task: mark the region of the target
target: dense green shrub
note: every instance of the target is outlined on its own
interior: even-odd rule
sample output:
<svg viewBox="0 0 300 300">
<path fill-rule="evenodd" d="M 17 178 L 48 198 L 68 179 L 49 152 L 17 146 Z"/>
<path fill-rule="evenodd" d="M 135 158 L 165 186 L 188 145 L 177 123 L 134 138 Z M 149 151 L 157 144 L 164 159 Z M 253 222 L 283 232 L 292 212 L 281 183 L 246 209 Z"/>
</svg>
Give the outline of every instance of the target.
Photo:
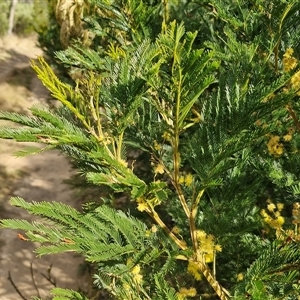
<svg viewBox="0 0 300 300">
<path fill-rule="evenodd" d="M 0 30 L 0 36 L 2 36 L 7 33 L 8 27 L 8 18 L 9 6 L 9 2 L 5 1 L 1 1 L 0 4 L 0 25 L 1 23 Z"/>
<path fill-rule="evenodd" d="M 13 32 L 18 35 L 26 36 L 32 34 L 34 31 L 34 26 L 35 18 L 33 9 L 34 7 L 34 3 L 32 2 L 27 2 L 29 3 L 23 2 L 19 2 L 21 3 L 17 3 L 16 8 L 14 21 L 14 25 Z"/>
<path fill-rule="evenodd" d="M 29 147 L 17 154 L 21 156 L 57 148 L 71 158 L 90 184 L 109 187 L 111 194 L 102 198 L 103 205 L 90 203 L 80 212 L 68 206 L 54 202 L 28 202 L 19 198 L 11 198 L 11 203 L 41 217 L 41 221 L 30 223 L 24 220 L 1 220 L 2 227 L 26 230 L 23 239 L 42 243 L 36 252 L 40 255 L 69 251 L 79 252 L 95 266 L 94 286 L 106 289 L 115 299 L 183 299 L 187 298 L 236 299 L 298 299 L 300 268 L 299 232 L 300 214 L 299 150 L 300 136 L 299 109 L 300 83 L 299 58 L 299 19 L 300 3 L 296 1 L 172 1 L 95 1 L 85 2 L 56 1 L 53 13 L 57 18 L 62 50 L 55 53 L 57 61 L 70 69 L 74 83 L 69 84 L 59 79 L 43 58 L 32 65 L 42 82 L 62 105 L 55 109 L 33 106 L 30 117 L 1 111 L 0 118 L 22 124 L 22 128 L 0 128 L 0 137 L 44 144 L 44 148 Z M 54 289 L 54 299 L 86 299 L 76 292 Z M 122 204 L 115 205 L 122 196 Z"/>
<path fill-rule="evenodd" d="M 14 22 L 13 33 L 22 36 L 27 36 L 37 32 L 45 31 L 48 24 L 48 6 L 47 1 L 21 1 L 16 4 L 14 18 Z M 1 11 L 0 14 L 0 20 L 1 24 L 0 31 L 0 37 L 6 34 L 8 30 L 8 22 L 10 10 L 10 1 L 2 1 L 0 4 Z"/>
</svg>

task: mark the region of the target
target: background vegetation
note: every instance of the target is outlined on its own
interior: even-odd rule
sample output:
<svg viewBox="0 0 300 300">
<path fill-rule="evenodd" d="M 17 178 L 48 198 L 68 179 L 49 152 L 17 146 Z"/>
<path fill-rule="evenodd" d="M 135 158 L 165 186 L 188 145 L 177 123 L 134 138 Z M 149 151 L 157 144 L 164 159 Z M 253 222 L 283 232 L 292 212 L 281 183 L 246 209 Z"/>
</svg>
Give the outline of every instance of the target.
<svg viewBox="0 0 300 300">
<path fill-rule="evenodd" d="M 36 32 L 41 32 L 46 30 L 48 22 L 48 2 L 46 1 L 31 0 L 27 1 L 19 1 L 16 5 L 14 19 L 13 33 L 17 35 L 23 36 L 27 36 Z M 0 6 L 0 25 L 1 23 L 0 32 L 0 36 L 6 35 L 8 30 L 10 9 L 11 5 L 11 1 L 1 1 Z"/>
</svg>

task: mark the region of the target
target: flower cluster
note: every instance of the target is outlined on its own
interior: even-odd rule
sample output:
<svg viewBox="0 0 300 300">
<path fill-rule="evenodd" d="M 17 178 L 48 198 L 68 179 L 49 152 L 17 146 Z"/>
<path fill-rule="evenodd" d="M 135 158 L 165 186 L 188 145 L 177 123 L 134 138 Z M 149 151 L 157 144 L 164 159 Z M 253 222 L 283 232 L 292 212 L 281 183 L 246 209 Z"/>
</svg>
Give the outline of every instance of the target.
<svg viewBox="0 0 300 300">
<path fill-rule="evenodd" d="M 167 132 L 164 132 L 162 136 L 163 139 L 167 141 L 171 141 L 171 134 Z"/>
<path fill-rule="evenodd" d="M 300 242 L 300 226 L 299 228 L 300 220 L 300 203 L 296 201 L 293 205 L 292 214 L 292 222 L 288 225 L 294 224 L 294 230 L 290 227 L 284 230 L 282 226 L 285 222 L 284 218 L 281 216 L 281 212 L 284 207 L 282 203 L 277 203 L 276 205 L 268 199 L 269 204 L 267 206 L 268 213 L 263 209 L 261 212 L 262 218 L 263 216 L 265 222 L 272 228 L 276 230 L 276 238 L 286 243 L 292 241 L 296 242 Z"/>
<path fill-rule="evenodd" d="M 154 145 L 153 146 L 155 150 L 159 151 L 163 148 L 162 147 L 155 139 L 154 141 Z"/>
<path fill-rule="evenodd" d="M 159 198 L 157 194 L 151 192 L 146 195 L 139 197 L 136 199 L 137 207 L 138 210 L 142 212 L 145 211 L 148 213 L 151 211 L 153 211 L 154 207 L 155 207 L 161 204 L 161 200 Z M 156 181 L 156 183 L 160 184 L 160 181 Z"/>
<path fill-rule="evenodd" d="M 197 238 L 199 243 L 199 247 L 202 254 L 203 253 L 206 264 L 207 263 L 213 262 L 215 253 L 217 250 L 217 252 L 221 252 L 222 251 L 222 247 L 218 244 L 215 244 L 215 240 L 213 235 L 209 234 L 202 230 L 197 230 Z"/>
<path fill-rule="evenodd" d="M 199 250 L 200 252 L 203 256 L 203 258 L 206 263 L 210 263 L 214 261 L 214 258 L 216 254 L 216 252 L 220 252 L 222 251 L 222 247 L 218 244 L 215 243 L 215 239 L 213 235 L 209 234 L 202 230 L 197 230 L 196 234 L 199 245 Z M 202 278 L 200 269 L 198 263 L 194 261 L 189 261 L 188 268 L 188 273 L 189 273 L 197 280 L 201 280 Z"/>
<path fill-rule="evenodd" d="M 292 76 L 291 81 L 291 85 L 292 89 L 296 90 L 299 90 L 300 88 L 300 71 L 297 72 Z M 298 91 L 297 94 L 299 97 L 300 95 L 300 91 Z"/>
<path fill-rule="evenodd" d="M 244 277 L 243 273 L 239 273 L 238 275 L 237 273 L 237 281 L 241 281 L 245 278 Z"/>
<path fill-rule="evenodd" d="M 137 203 L 137 209 L 142 212 L 145 211 L 149 210 L 149 207 L 144 197 L 139 197 L 139 199 L 138 197 L 136 201 Z"/>
<path fill-rule="evenodd" d="M 142 282 L 142 280 L 143 276 L 140 274 L 141 268 L 140 270 L 140 265 L 136 265 L 131 271 L 131 273 L 133 276 L 134 283 L 135 281 L 138 284 Z"/>
<path fill-rule="evenodd" d="M 157 164 L 155 168 L 154 169 L 154 173 L 156 174 L 160 173 L 158 174 L 163 174 L 165 172 L 164 167 L 162 164 Z"/>
<path fill-rule="evenodd" d="M 197 292 L 195 288 L 191 288 L 187 289 L 188 288 L 180 288 L 179 292 L 177 293 L 178 299 L 182 300 L 187 298 L 188 297 L 195 297 L 197 294 Z"/>
<path fill-rule="evenodd" d="M 188 273 L 190 273 L 196 280 L 200 281 L 202 279 L 202 275 L 201 274 L 200 269 L 197 263 L 193 261 L 189 261 L 188 266 L 188 270 L 187 268 Z"/>
<path fill-rule="evenodd" d="M 287 134 L 284 135 L 283 138 L 284 141 L 287 142 L 291 141 L 294 133 L 294 128 L 290 127 L 292 128 L 289 128 Z"/>
<path fill-rule="evenodd" d="M 283 154 L 284 150 L 283 144 L 279 142 L 280 140 L 280 136 L 277 136 L 271 135 L 269 140 L 267 144 L 268 152 L 272 155 L 276 157 L 279 157 Z"/>
<path fill-rule="evenodd" d="M 282 62 L 283 66 L 283 68 L 284 72 L 288 72 L 292 70 L 297 66 L 298 60 L 294 57 L 293 56 L 294 50 L 292 48 L 288 48 L 283 56 Z"/>
<path fill-rule="evenodd" d="M 158 230 L 157 226 L 156 225 L 152 225 L 152 227 L 148 230 L 146 230 L 145 236 L 148 237 L 152 234 L 156 233 Z"/>
<path fill-rule="evenodd" d="M 190 173 L 187 174 L 183 176 L 183 175 L 179 177 L 179 183 L 182 184 L 186 185 L 187 186 L 191 186 L 191 185 L 193 181 L 193 175 Z"/>
<path fill-rule="evenodd" d="M 134 266 L 129 273 L 128 272 L 129 277 L 127 277 L 125 282 L 123 282 L 123 288 L 126 295 L 126 299 L 133 299 L 134 290 L 138 288 L 143 282 L 143 276 L 141 273 L 141 268 L 139 264 L 138 264 Z M 132 259 L 128 259 L 126 264 L 128 266 L 132 265 Z"/>
<path fill-rule="evenodd" d="M 289 225 L 288 227 L 290 228 L 285 229 L 281 228 L 276 230 L 276 236 L 277 238 L 285 243 L 291 242 L 291 241 L 299 243 L 300 241 L 300 225 L 299 227 L 300 221 L 300 203 L 296 201 L 293 205 L 292 212 L 292 219 L 291 223 L 288 224 L 290 225 L 294 225 L 294 226 L 293 230 Z"/>
<path fill-rule="evenodd" d="M 284 224 L 285 220 L 281 213 L 284 207 L 285 206 L 281 203 L 274 204 L 269 198 L 267 201 L 268 202 L 267 209 L 268 210 L 262 209 L 261 212 L 260 212 L 264 222 L 270 227 L 276 230 L 276 234 L 278 238 L 281 234 L 282 226 Z"/>
<path fill-rule="evenodd" d="M 295 57 L 293 57 L 294 50 L 290 48 L 288 48 L 283 56 L 282 62 L 283 64 L 283 68 L 284 72 L 288 72 L 296 68 L 298 61 Z M 291 88 L 295 90 L 298 90 L 300 89 L 300 71 L 297 71 L 292 77 L 290 81 Z M 300 96 L 300 91 L 298 91 L 296 95 Z"/>
</svg>

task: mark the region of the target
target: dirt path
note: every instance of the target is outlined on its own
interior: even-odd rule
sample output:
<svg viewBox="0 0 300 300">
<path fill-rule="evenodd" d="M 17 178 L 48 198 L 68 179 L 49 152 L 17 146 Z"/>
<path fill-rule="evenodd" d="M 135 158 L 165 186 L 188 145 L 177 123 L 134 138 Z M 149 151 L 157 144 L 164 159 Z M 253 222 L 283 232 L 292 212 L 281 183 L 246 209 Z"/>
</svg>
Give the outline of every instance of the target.
<svg viewBox="0 0 300 300">
<path fill-rule="evenodd" d="M 73 205 L 74 201 L 68 186 L 62 183 L 63 179 L 68 179 L 71 174 L 71 169 L 67 160 L 57 152 L 53 151 L 23 158 L 16 158 L 11 154 L 24 146 L 11 141 L 0 140 L 0 218 L 30 218 L 24 211 L 11 207 L 8 203 L 10 196 L 19 196 L 29 201 L 35 200 L 58 201 Z M 49 256 L 38 258 L 32 252 L 36 245 L 19 239 L 16 231 L 0 229 L 0 300 L 13 300 L 22 299 L 8 279 L 9 272 L 14 283 L 26 299 L 39 294 L 43 300 L 50 299 L 49 291 L 54 285 L 50 282 L 55 280 L 57 286 L 71 288 L 83 287 L 82 282 L 77 275 L 78 271 L 78 266 L 82 260 L 74 254 Z M 29 63 L 29 58 L 36 58 L 37 55 L 41 55 L 42 51 L 36 46 L 34 37 L 22 39 L 13 36 L 9 38 L 0 39 L 0 110 L 5 110 L 21 112 L 26 112 L 28 108 L 37 102 L 46 104 L 47 93 L 31 69 Z M 51 265 L 50 277 L 48 272 Z"/>
</svg>

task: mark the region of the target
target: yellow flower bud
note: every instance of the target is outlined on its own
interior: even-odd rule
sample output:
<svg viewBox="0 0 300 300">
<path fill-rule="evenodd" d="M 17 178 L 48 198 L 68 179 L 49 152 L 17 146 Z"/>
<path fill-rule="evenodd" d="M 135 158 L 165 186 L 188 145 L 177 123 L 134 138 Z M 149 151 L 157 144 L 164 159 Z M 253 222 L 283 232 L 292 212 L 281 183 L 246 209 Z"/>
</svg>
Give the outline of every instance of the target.
<svg viewBox="0 0 300 300">
<path fill-rule="evenodd" d="M 164 173 L 164 166 L 161 164 L 159 164 L 155 167 L 154 172 L 155 174 L 159 174 L 157 173 L 162 174 Z"/>
</svg>

